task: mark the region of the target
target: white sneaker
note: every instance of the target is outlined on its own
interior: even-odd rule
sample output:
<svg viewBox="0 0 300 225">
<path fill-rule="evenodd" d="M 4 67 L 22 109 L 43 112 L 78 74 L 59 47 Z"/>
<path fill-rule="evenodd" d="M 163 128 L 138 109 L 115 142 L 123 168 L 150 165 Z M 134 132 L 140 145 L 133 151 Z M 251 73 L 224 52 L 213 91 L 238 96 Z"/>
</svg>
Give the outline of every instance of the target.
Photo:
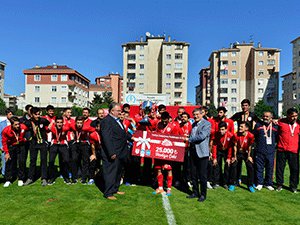
<svg viewBox="0 0 300 225">
<path fill-rule="evenodd" d="M 19 187 L 24 185 L 23 181 L 22 180 L 18 180 L 18 185 Z"/>
<path fill-rule="evenodd" d="M 276 190 L 271 186 L 266 186 L 267 189 L 271 191 L 272 191 Z"/>
<path fill-rule="evenodd" d="M 213 188 L 210 183 L 211 182 L 207 182 L 207 189 L 213 189 Z"/>
<path fill-rule="evenodd" d="M 10 181 L 6 181 L 4 185 L 2 186 L 4 187 L 8 187 L 12 184 L 11 183 Z"/>
<path fill-rule="evenodd" d="M 260 191 L 263 187 L 263 185 L 258 185 L 257 184 L 256 189 Z"/>
</svg>

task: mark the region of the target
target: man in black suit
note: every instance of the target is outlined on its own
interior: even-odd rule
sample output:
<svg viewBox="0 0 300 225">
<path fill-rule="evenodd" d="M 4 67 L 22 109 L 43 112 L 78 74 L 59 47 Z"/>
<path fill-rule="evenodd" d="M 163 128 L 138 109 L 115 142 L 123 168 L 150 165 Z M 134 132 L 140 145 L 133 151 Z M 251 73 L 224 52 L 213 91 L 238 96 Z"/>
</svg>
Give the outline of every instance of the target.
<svg viewBox="0 0 300 225">
<path fill-rule="evenodd" d="M 104 193 L 104 197 L 110 200 L 114 200 L 118 199 L 113 194 L 126 194 L 119 191 L 120 182 L 121 178 L 122 168 L 128 152 L 127 147 L 127 142 L 131 137 L 127 134 L 123 125 L 119 118 L 121 111 L 121 105 L 117 103 L 113 102 L 109 107 L 109 114 L 102 120 L 101 125 L 102 154 L 103 162 Z"/>
</svg>

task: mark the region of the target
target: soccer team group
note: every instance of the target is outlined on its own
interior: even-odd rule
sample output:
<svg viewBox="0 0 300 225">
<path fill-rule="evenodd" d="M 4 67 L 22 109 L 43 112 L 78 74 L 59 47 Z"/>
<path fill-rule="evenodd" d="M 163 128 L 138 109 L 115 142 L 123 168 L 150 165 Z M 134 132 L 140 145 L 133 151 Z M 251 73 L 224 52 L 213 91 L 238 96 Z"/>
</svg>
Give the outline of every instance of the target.
<svg viewBox="0 0 300 225">
<path fill-rule="evenodd" d="M 171 196 L 171 187 L 176 182 L 180 182 L 182 186 L 193 185 L 193 191 L 187 198 L 196 198 L 200 201 L 206 200 L 206 188 L 217 188 L 222 186 L 230 191 L 234 191 L 236 186 L 240 184 L 242 175 L 242 164 L 244 160 L 247 171 L 247 185 L 250 192 L 254 192 L 265 187 L 271 191 L 274 190 L 273 175 L 275 169 L 276 185 L 277 191 L 281 191 L 284 183 L 284 172 L 287 161 L 290 169 L 289 187 L 292 192 L 296 192 L 299 180 L 299 167 L 298 152 L 299 132 L 298 113 L 295 108 L 288 109 L 286 118 L 274 120 L 271 112 L 264 112 L 263 117 L 259 119 L 250 109 L 250 101 L 246 99 L 241 102 L 242 111 L 233 115 L 230 119 L 226 117 L 226 107 L 219 107 L 217 117 L 209 117 L 207 107 L 194 108 L 192 120 L 183 107 L 178 107 L 177 118 L 171 118 L 164 105 L 153 106 L 150 112 L 146 114 L 141 106 L 139 113 L 130 117 L 130 105 L 124 104 L 119 116 L 122 127 L 126 132 L 131 134 L 138 130 L 185 136 L 186 146 L 185 159 L 183 163 L 162 161 L 155 162 L 154 172 L 158 187 L 153 194 L 165 193 Z M 6 119 L 0 123 L 0 135 L 2 139 L 0 146 L 2 152 L 2 172 L 5 180 L 4 187 L 9 187 L 14 181 L 18 179 L 18 186 L 29 185 L 33 183 L 40 177 L 43 186 L 54 184 L 58 175 L 62 176 L 66 184 L 75 184 L 80 179 L 81 184 L 93 184 L 95 175 L 101 168 L 101 122 L 105 117 L 105 112 L 102 108 L 98 110 L 98 117 L 94 120 L 89 119 L 90 109 L 84 108 L 82 114 L 74 119 L 71 118 L 72 112 L 71 108 L 64 108 L 62 115 L 54 115 L 55 109 L 50 104 L 46 109 L 46 115 L 42 117 L 40 109 L 29 104 L 25 108 L 27 112 L 22 118 L 15 117 L 10 109 L 6 111 Z M 122 169 L 126 178 L 126 174 L 140 173 L 136 167 L 125 165 Z M 139 163 L 130 153 L 133 144 L 128 141 L 128 157 L 127 164 Z M 59 174 L 55 165 L 57 156 L 59 160 Z M 200 180 L 201 194 L 195 187 Z M 208 124 L 208 130 L 200 128 L 203 124 Z M 29 156 L 29 170 L 26 169 L 26 161 Z M 148 123 L 140 123 L 146 116 Z M 40 170 L 37 170 L 37 161 L 40 161 Z M 164 187 L 164 178 L 166 174 L 166 190 Z M 129 179 L 131 184 L 138 181 L 133 179 Z"/>
</svg>

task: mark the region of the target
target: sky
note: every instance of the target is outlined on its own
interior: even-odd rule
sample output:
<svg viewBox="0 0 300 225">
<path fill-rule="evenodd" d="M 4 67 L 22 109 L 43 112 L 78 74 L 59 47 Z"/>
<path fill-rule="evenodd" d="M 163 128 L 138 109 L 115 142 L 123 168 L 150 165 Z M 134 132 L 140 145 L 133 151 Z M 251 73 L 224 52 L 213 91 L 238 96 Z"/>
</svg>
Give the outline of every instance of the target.
<svg viewBox="0 0 300 225">
<path fill-rule="evenodd" d="M 25 81 L 23 71 L 36 65 L 44 66 L 53 64 L 66 65 L 80 72 L 94 83 L 95 78 L 113 72 L 123 73 L 122 49 L 121 45 L 128 42 L 138 40 L 148 32 L 156 36 L 165 34 L 173 39 L 190 43 L 189 51 L 188 80 L 188 101 L 195 103 L 195 87 L 198 83 L 200 69 L 209 65 L 208 59 L 211 52 L 224 47 L 229 47 L 230 43 L 237 42 L 248 42 L 252 39 L 256 43 L 261 42 L 263 47 L 280 48 L 281 52 L 280 75 L 284 75 L 292 70 L 292 47 L 290 41 L 300 36 L 300 5 L 298 1 L 260 0 L 244 1 L 228 0 L 212 0 L 178 1 L 174 0 L 130 1 L 112 1 L 100 0 L 96 1 L 60 0 L 43 1 L 37 0 L 16 0 L 14 1 L 1 1 L 0 12 L 1 27 L 0 32 L 0 61 L 7 63 L 5 75 L 5 93 L 15 95 L 25 91 Z"/>
</svg>

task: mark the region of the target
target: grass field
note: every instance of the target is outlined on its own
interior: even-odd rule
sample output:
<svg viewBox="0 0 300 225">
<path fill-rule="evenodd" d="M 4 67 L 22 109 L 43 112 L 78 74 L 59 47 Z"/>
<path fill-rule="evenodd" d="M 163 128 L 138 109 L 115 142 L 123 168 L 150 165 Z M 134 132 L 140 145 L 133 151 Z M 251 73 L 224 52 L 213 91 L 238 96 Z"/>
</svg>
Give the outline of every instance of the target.
<svg viewBox="0 0 300 225">
<path fill-rule="evenodd" d="M 64 184 L 62 179 L 58 178 L 53 186 L 42 187 L 39 180 L 32 185 L 24 187 L 18 187 L 16 182 L 8 188 L 3 188 L 1 183 L 0 190 L 1 213 L 0 220 L 0 224 L 103 224 L 155 224 L 159 225 L 168 224 L 166 216 L 163 208 L 162 199 L 160 195 L 155 196 L 151 194 L 153 190 L 149 187 L 141 186 L 129 187 L 125 186 L 121 186 L 121 190 L 127 193 L 123 196 L 118 196 L 118 201 L 110 201 L 103 198 L 101 193 L 95 185 L 89 186 L 80 184 L 72 185 L 68 185 Z M 172 194 L 169 198 L 170 202 L 177 224 L 296 224 L 300 224 L 300 194 L 294 194 L 287 190 L 280 192 L 264 190 L 255 193 L 251 193 L 245 189 L 247 187 L 243 185 L 233 193 L 221 188 L 214 190 L 208 190 L 208 195 L 207 199 L 204 203 L 200 203 L 195 199 L 186 199 L 186 194 L 174 189 Z"/>
</svg>

